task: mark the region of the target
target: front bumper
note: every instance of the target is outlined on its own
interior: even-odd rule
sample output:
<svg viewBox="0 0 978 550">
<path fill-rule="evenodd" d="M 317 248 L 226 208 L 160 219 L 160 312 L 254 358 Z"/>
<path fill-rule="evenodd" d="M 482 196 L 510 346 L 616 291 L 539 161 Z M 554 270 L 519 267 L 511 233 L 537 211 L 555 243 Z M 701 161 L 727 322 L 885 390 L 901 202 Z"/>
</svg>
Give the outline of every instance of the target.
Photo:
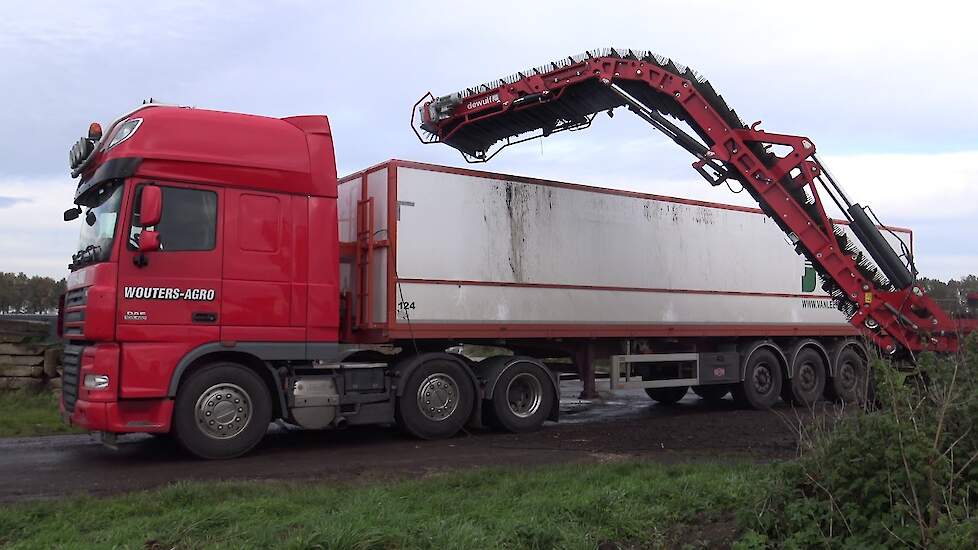
<svg viewBox="0 0 978 550">
<path fill-rule="evenodd" d="M 60 407 L 62 417 L 67 424 L 89 431 L 111 433 L 160 433 L 169 431 L 174 402 L 166 397 L 143 399 L 119 399 L 120 359 L 119 343 L 105 342 L 88 344 L 69 342 L 65 347 L 63 392 Z M 85 387 L 85 379 L 89 377 L 105 377 L 106 385 L 96 388 Z"/>
<path fill-rule="evenodd" d="M 173 400 L 166 398 L 104 402 L 96 402 L 79 399 L 75 402 L 73 412 L 67 412 L 62 402 L 61 407 L 62 416 L 67 424 L 88 431 L 116 433 L 164 433 L 169 431 L 173 408 Z"/>
</svg>

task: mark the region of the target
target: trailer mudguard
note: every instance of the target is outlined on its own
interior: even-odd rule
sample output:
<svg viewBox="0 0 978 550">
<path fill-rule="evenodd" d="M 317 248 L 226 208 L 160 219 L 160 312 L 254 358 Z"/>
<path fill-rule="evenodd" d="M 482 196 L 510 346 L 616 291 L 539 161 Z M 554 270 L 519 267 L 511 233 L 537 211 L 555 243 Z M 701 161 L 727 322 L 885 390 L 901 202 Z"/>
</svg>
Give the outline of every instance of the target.
<svg viewBox="0 0 978 550">
<path fill-rule="evenodd" d="M 744 376 L 745 366 L 749 361 L 752 355 L 757 351 L 761 349 L 767 349 L 773 352 L 779 361 L 783 370 L 788 373 L 789 368 L 789 364 L 784 353 L 777 344 L 770 340 L 765 339 L 753 341 L 739 348 L 741 358 L 740 365 L 739 381 L 744 381 Z"/>
<path fill-rule="evenodd" d="M 790 347 L 786 357 L 788 361 L 787 375 L 789 380 L 794 377 L 795 362 L 799 353 L 806 347 L 811 347 L 817 351 L 825 362 L 826 366 L 826 375 L 831 375 L 832 361 L 826 348 L 819 341 L 809 338 L 805 338 L 796 342 Z"/>
</svg>

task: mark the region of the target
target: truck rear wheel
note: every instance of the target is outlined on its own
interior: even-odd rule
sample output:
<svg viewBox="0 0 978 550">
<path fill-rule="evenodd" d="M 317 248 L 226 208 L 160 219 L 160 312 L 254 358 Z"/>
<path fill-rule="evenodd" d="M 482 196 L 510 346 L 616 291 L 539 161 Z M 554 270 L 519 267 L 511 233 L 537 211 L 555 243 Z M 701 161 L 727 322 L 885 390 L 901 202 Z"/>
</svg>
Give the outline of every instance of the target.
<svg viewBox="0 0 978 550">
<path fill-rule="evenodd" d="M 549 416 L 555 403 L 555 397 L 549 375 L 531 363 L 521 362 L 510 365 L 496 381 L 491 404 L 491 422 L 501 428 L 514 433 L 537 431 Z"/>
<path fill-rule="evenodd" d="M 867 401 L 868 385 L 868 370 L 866 362 L 862 356 L 851 347 L 847 347 L 839 354 L 835 374 L 830 380 L 831 394 L 839 401 L 849 404 L 861 404 Z"/>
<path fill-rule="evenodd" d="M 250 369 L 234 363 L 222 362 L 209 365 L 193 373 L 180 387 L 174 404 L 173 433 L 180 445 L 197 457 L 209 459 L 225 459 L 239 456 L 251 450 L 264 436 L 271 420 L 272 409 L 269 391 L 260 377 Z"/>
<path fill-rule="evenodd" d="M 420 365 L 409 376 L 402 394 L 397 400 L 396 410 L 398 423 L 405 431 L 421 439 L 438 439 L 451 437 L 459 431 L 472 414 L 475 392 L 468 375 L 461 365 L 453 361 L 442 359 L 436 359 Z"/>
<path fill-rule="evenodd" d="M 794 374 L 789 383 L 787 395 L 791 402 L 803 406 L 808 407 L 820 400 L 824 391 L 826 382 L 826 365 L 820 353 L 810 347 L 806 347 L 797 354 L 794 366 Z"/>
<path fill-rule="evenodd" d="M 676 403 L 682 399 L 688 391 L 689 387 L 687 386 L 681 386 L 677 387 L 655 388 L 645 388 L 645 393 L 653 400 L 664 405 L 671 405 Z"/>
<path fill-rule="evenodd" d="M 730 387 L 726 385 L 721 384 L 717 385 L 692 386 L 692 389 L 694 393 L 709 404 L 717 404 L 723 401 L 723 400 L 730 391 Z"/>
<path fill-rule="evenodd" d="M 783 377 L 780 363 L 772 351 L 768 349 L 757 349 L 749 358 L 744 370 L 744 379 L 740 384 L 733 386 L 732 392 L 736 401 L 741 404 L 759 410 L 770 409 L 779 399 L 782 388 Z"/>
</svg>

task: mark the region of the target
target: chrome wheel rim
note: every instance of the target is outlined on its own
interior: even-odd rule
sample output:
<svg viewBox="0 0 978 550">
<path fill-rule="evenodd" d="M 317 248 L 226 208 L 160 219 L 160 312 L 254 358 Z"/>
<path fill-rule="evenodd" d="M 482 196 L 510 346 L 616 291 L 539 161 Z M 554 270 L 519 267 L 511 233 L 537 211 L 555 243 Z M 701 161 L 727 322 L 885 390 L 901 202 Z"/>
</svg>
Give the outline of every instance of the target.
<svg viewBox="0 0 978 550">
<path fill-rule="evenodd" d="M 420 385 L 417 394 L 417 407 L 427 419 L 437 422 L 444 421 L 454 413 L 458 406 L 459 387 L 457 383 L 450 375 L 443 373 L 435 373 L 426 377 Z"/>
<path fill-rule="evenodd" d="M 511 379 L 507 386 L 506 392 L 508 405 L 511 412 L 514 416 L 521 418 L 526 418 L 531 416 L 539 410 L 542 401 L 543 389 L 541 384 L 538 378 L 528 373 L 520 373 Z"/>
<path fill-rule="evenodd" d="M 212 386 L 203 392 L 197 401 L 195 409 L 195 415 L 198 426 L 202 433 L 213 439 L 229 439 L 237 436 L 248 426 L 253 412 L 252 401 L 246 391 L 239 386 L 228 383 L 220 383 Z"/>
</svg>

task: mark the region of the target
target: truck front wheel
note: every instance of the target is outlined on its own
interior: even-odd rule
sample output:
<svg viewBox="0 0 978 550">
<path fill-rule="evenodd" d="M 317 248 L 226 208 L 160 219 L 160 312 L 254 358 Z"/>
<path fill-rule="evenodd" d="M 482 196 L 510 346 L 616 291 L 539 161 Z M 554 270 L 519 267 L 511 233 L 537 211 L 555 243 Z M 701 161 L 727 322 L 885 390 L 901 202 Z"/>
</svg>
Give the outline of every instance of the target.
<svg viewBox="0 0 978 550">
<path fill-rule="evenodd" d="M 397 400 L 396 410 L 398 423 L 405 431 L 421 439 L 438 439 L 451 437 L 459 431 L 471 415 L 474 401 L 474 390 L 469 377 L 461 365 L 453 361 L 442 359 L 436 359 L 422 364 L 409 375 L 402 394 Z"/>
<path fill-rule="evenodd" d="M 208 365 L 193 373 L 180 387 L 174 405 L 173 432 L 178 442 L 192 454 L 204 459 L 226 459 L 239 456 L 251 450 L 264 436 L 271 420 L 272 406 L 268 389 L 258 375 L 249 369 L 235 363 L 222 362 Z"/>
</svg>

